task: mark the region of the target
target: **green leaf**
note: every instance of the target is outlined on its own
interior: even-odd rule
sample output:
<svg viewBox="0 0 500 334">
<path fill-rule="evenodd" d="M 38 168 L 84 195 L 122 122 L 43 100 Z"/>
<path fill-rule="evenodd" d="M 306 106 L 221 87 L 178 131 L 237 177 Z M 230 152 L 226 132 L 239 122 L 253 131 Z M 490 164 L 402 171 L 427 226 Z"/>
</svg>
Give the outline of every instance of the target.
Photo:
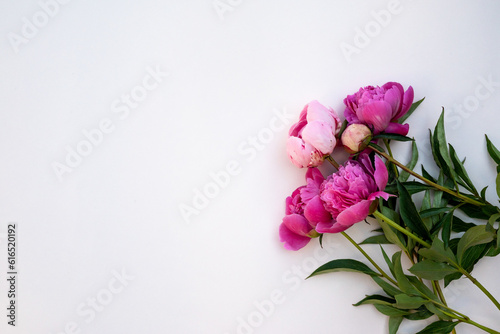
<svg viewBox="0 0 500 334">
<path fill-rule="evenodd" d="M 389 334 L 397 334 L 397 332 L 404 318 L 401 316 L 392 316 L 390 317 L 389 318 Z"/>
<path fill-rule="evenodd" d="M 421 295 L 426 297 L 434 301 L 439 302 L 440 302 L 440 300 L 438 296 L 432 291 L 423 283 L 415 276 L 407 276 L 407 277 L 411 283 L 421 294 Z"/>
<path fill-rule="evenodd" d="M 444 213 L 449 211 L 454 208 L 450 207 L 441 207 L 439 208 L 432 208 L 421 211 L 420 210 L 420 214 L 421 218 L 426 218 L 430 217 L 443 213 Z"/>
<path fill-rule="evenodd" d="M 395 303 L 395 299 L 380 295 L 369 295 L 371 296 L 367 296 L 356 304 L 353 304 L 353 306 L 358 306 L 366 304 L 379 304 L 391 306 Z"/>
<path fill-rule="evenodd" d="M 414 309 L 418 308 L 427 302 L 427 300 L 421 297 L 415 296 L 409 296 L 405 294 L 400 294 L 395 296 L 396 302 L 395 306 L 398 308 L 403 309 Z"/>
<path fill-rule="evenodd" d="M 403 292 L 391 284 L 387 282 L 381 278 L 377 276 L 372 276 L 372 279 L 382 288 L 384 292 L 390 296 L 394 296 Z"/>
<path fill-rule="evenodd" d="M 455 172 L 465 183 L 468 190 L 475 194 L 479 194 L 478 193 L 474 185 L 470 179 L 466 170 L 463 164 L 458 157 L 454 148 L 450 143 L 449 145 L 449 149 L 450 157 L 452 161 L 455 168 Z"/>
<path fill-rule="evenodd" d="M 495 161 L 497 165 L 500 165 L 500 152 L 493 144 L 489 139 L 487 135 L 485 135 L 487 144 L 487 150 L 491 158 Z"/>
<path fill-rule="evenodd" d="M 470 273 L 473 269 L 475 264 L 483 257 L 487 254 L 489 249 L 492 248 L 492 243 L 489 243 L 477 245 L 470 248 L 464 253 L 462 260 L 461 265 L 466 271 Z M 459 278 L 463 275 L 460 273 L 455 273 L 445 277 L 445 287 L 452 281 Z M 450 245 L 454 241 L 458 240 L 456 239 L 450 240 Z"/>
<path fill-rule="evenodd" d="M 457 321 L 454 322 L 450 321 L 437 321 L 432 323 L 426 327 L 421 331 L 420 331 L 416 334 L 446 334 L 451 333 L 455 326 L 456 326 L 460 323 Z"/>
<path fill-rule="evenodd" d="M 453 226 L 454 208 L 453 210 L 447 213 L 442 219 L 442 239 L 443 237 L 444 248 L 448 248 L 449 242 L 451 236 L 452 224 Z"/>
<path fill-rule="evenodd" d="M 381 152 L 385 152 L 385 150 L 380 146 L 372 142 L 371 142 L 367 145 L 370 147 L 372 147 L 376 149 Z"/>
<path fill-rule="evenodd" d="M 356 260 L 350 259 L 336 259 L 338 260 L 333 260 L 323 265 L 318 268 L 312 273 L 306 278 L 308 278 L 322 274 L 332 272 L 342 272 L 340 271 L 349 272 L 357 272 L 366 274 L 372 276 L 379 275 L 362 262 Z"/>
<path fill-rule="evenodd" d="M 413 170 L 414 169 L 417 163 L 418 159 L 418 152 L 417 145 L 415 141 L 413 141 L 412 144 L 412 156 L 410 162 L 405 166 L 411 170 Z M 398 178 L 400 182 L 405 182 L 409 179 L 410 173 L 406 171 L 402 170 L 400 173 L 399 178 Z"/>
<path fill-rule="evenodd" d="M 387 139 L 405 142 L 408 141 L 414 141 L 414 139 L 409 137 L 397 134 L 391 133 L 381 133 L 372 137 L 372 139 Z"/>
<path fill-rule="evenodd" d="M 368 244 L 390 244 L 385 235 L 381 234 L 383 235 L 377 235 L 366 238 L 365 240 L 360 243 L 359 244 L 359 245 Z"/>
<path fill-rule="evenodd" d="M 435 155 L 435 159 L 437 164 L 443 171 L 445 175 L 454 180 L 454 176 L 452 164 L 448 150 L 448 147 L 445 134 L 444 123 L 444 107 L 438 121 L 435 127 L 434 133 L 432 139 L 432 148 Z"/>
<path fill-rule="evenodd" d="M 384 221 L 378 218 L 376 218 L 383 230 L 386 237 L 388 241 L 396 245 L 402 249 L 406 249 L 406 244 L 404 238 L 402 237 L 400 232 L 394 229 L 390 226 Z M 394 211 L 384 206 L 380 206 L 380 210 L 384 216 L 385 216 L 397 223 L 399 223 L 399 215 Z"/>
<path fill-rule="evenodd" d="M 425 166 L 421 165 L 422 172 L 422 176 L 423 176 L 427 179 L 432 181 L 432 182 L 436 183 L 438 181 L 435 178 L 430 175 L 424 167 Z"/>
<path fill-rule="evenodd" d="M 500 199 L 500 173 L 499 173 L 496 178 L 496 189 L 497 195 Z"/>
<path fill-rule="evenodd" d="M 405 319 L 408 319 L 413 321 L 416 320 L 424 320 L 434 315 L 433 313 L 428 310 L 425 306 L 422 306 L 419 308 L 414 312 L 413 312 L 409 315 L 404 316 Z"/>
<path fill-rule="evenodd" d="M 424 101 L 425 97 L 418 101 L 414 102 L 409 109 L 407 113 L 398 119 L 398 123 L 402 124 L 417 108 L 420 104 Z"/>
<path fill-rule="evenodd" d="M 397 181 L 397 185 L 400 198 L 400 213 L 403 220 L 407 227 L 412 231 L 424 238 L 430 239 L 430 235 L 420 216 L 410 195 L 405 186 L 398 182 Z"/>
<path fill-rule="evenodd" d="M 405 181 L 407 182 L 402 182 L 402 183 L 411 195 L 421 192 L 426 190 L 433 189 L 433 187 L 429 185 L 421 183 L 417 181 Z M 388 184 L 384 190 L 384 191 L 393 194 L 397 194 L 397 185 L 393 183 L 393 184 Z"/>
<path fill-rule="evenodd" d="M 380 246 L 381 250 L 385 261 L 389 268 L 393 276 L 394 276 L 394 267 L 392 263 L 384 249 L 380 244 Z"/>
<path fill-rule="evenodd" d="M 486 191 L 488 187 L 489 186 L 485 186 L 481 191 L 480 195 L 484 202 L 485 201 L 486 203 Z"/>
<path fill-rule="evenodd" d="M 411 295 L 420 295 L 419 291 L 411 284 L 409 280 L 404 273 L 402 269 L 401 260 L 401 251 L 394 253 L 393 256 L 392 261 L 394 268 L 394 275 L 398 284 L 399 288 L 406 294 Z"/>
<path fill-rule="evenodd" d="M 445 247 L 444 243 L 437 237 L 435 237 L 432 243 L 431 248 L 423 248 L 418 251 L 418 255 L 419 254 L 428 259 L 437 262 L 456 262 L 455 256 L 453 252 L 450 248 Z"/>
<path fill-rule="evenodd" d="M 462 219 L 456 216 L 455 216 L 453 220 L 452 229 L 453 232 L 464 232 L 468 230 L 472 227 L 476 226 L 476 224 L 464 222 Z"/>
<path fill-rule="evenodd" d="M 377 310 L 383 314 L 391 317 L 394 316 L 401 316 L 408 315 L 411 313 L 410 312 L 396 308 L 391 306 L 378 304 L 374 304 L 374 306 Z"/>
<path fill-rule="evenodd" d="M 443 312 L 442 310 L 432 303 L 431 304 L 430 302 L 425 304 L 425 307 L 434 314 L 438 316 L 440 320 L 451 320 L 454 318 L 452 318 Z M 437 333 L 441 334 L 443 333 L 439 332 Z"/>
<path fill-rule="evenodd" d="M 410 272 L 419 277 L 424 279 L 433 280 L 441 280 L 446 276 L 453 273 L 457 272 L 457 269 L 445 263 L 437 262 L 430 260 L 423 260 L 418 262 L 409 269 Z"/>
<path fill-rule="evenodd" d="M 462 258 L 466 250 L 473 246 L 481 244 L 487 243 L 493 240 L 495 236 L 492 232 L 486 231 L 486 225 L 479 225 L 471 228 L 461 237 L 457 247 L 457 257 L 459 264 L 462 264 Z"/>
</svg>

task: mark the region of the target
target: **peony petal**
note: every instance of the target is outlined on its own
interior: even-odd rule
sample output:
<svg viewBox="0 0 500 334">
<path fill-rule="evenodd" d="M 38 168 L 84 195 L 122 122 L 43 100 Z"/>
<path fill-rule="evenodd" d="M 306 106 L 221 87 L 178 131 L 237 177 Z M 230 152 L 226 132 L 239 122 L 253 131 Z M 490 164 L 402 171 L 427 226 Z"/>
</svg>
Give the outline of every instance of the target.
<svg viewBox="0 0 500 334">
<path fill-rule="evenodd" d="M 319 187 L 324 180 L 325 179 L 322 174 L 318 168 L 308 168 L 307 172 L 306 173 L 306 182 L 308 182 L 308 180 L 313 180 L 314 183 Z"/>
<path fill-rule="evenodd" d="M 408 134 L 409 130 L 409 124 L 402 124 L 391 122 L 386 128 L 384 132 L 387 133 L 392 133 L 401 135 L 405 136 Z"/>
<path fill-rule="evenodd" d="M 336 144 L 336 140 L 333 128 L 328 124 L 326 122 L 317 120 L 308 123 L 304 128 L 302 132 L 302 137 L 304 142 L 308 143 L 313 147 L 319 151 L 324 155 L 329 155 L 333 150 Z"/>
<path fill-rule="evenodd" d="M 302 248 L 308 244 L 311 239 L 310 237 L 301 236 L 294 233 L 285 225 L 281 223 L 279 230 L 280 241 L 285 243 L 284 244 L 285 249 L 292 250 L 296 251 Z"/>
<path fill-rule="evenodd" d="M 389 89 L 386 92 L 384 96 L 384 101 L 388 102 L 391 106 L 392 110 L 391 120 L 395 118 L 396 115 L 400 112 L 402 103 L 403 91 L 400 91 L 397 86 L 394 86 Z M 402 90 L 402 86 L 401 89 Z"/>
<path fill-rule="evenodd" d="M 334 110 L 326 107 L 319 103 L 318 101 L 314 100 L 309 103 L 308 105 L 307 118 L 307 122 L 310 123 L 316 121 L 322 121 L 330 125 L 333 130 L 335 130 L 340 122 L 340 120 Z"/>
<path fill-rule="evenodd" d="M 288 229 L 294 233 L 299 235 L 306 236 L 312 229 L 311 225 L 309 223 L 305 217 L 299 214 L 291 214 L 284 217 L 282 222 Z"/>
<path fill-rule="evenodd" d="M 318 222 L 326 222 L 331 221 L 332 218 L 330 213 L 325 209 L 322 201 L 321 200 L 319 194 L 309 201 L 306 205 L 304 209 L 304 216 L 310 223 L 313 226 L 317 225 Z"/>
<path fill-rule="evenodd" d="M 386 166 L 382 160 L 379 156 L 375 156 L 375 167 L 374 178 L 379 190 L 383 191 L 385 188 L 387 184 L 388 180 L 388 171 Z"/>
<path fill-rule="evenodd" d="M 365 123 L 369 125 L 373 125 L 374 129 L 374 133 L 377 134 L 385 130 L 389 123 L 392 118 L 392 109 L 390 104 L 384 101 L 374 101 L 365 105 L 361 111 L 361 115 L 360 119 Z"/>
<path fill-rule="evenodd" d="M 308 122 L 304 119 L 292 125 L 290 129 L 289 130 L 289 136 L 298 137 L 301 132 L 303 128 L 307 123 Z"/>
<path fill-rule="evenodd" d="M 377 191 L 379 192 L 372 193 L 368 198 L 368 200 L 374 200 L 380 197 L 381 197 L 385 200 L 388 200 L 390 196 L 391 197 L 393 197 L 396 195 L 389 194 L 385 192 L 381 191 Z"/>
<path fill-rule="evenodd" d="M 412 86 L 409 86 L 409 87 L 404 94 L 403 99 L 403 103 L 400 115 L 397 115 L 396 118 L 397 119 L 401 117 L 407 113 L 411 106 L 413 102 L 414 96 L 414 92 Z"/>
<path fill-rule="evenodd" d="M 311 156 L 313 149 L 310 144 L 304 143 L 302 139 L 295 137 L 289 137 L 287 141 L 287 153 L 289 157 L 293 164 L 300 168 L 303 168 L 308 166 L 311 160 Z"/>
<path fill-rule="evenodd" d="M 318 223 L 316 227 L 316 231 L 319 233 L 339 233 L 344 231 L 350 226 L 343 226 L 333 221 L 328 223 L 322 222 Z"/>
<path fill-rule="evenodd" d="M 363 221 L 369 214 L 372 201 L 368 200 L 363 200 L 350 207 L 340 213 L 337 217 L 337 223 L 347 228 L 358 222 Z"/>
</svg>

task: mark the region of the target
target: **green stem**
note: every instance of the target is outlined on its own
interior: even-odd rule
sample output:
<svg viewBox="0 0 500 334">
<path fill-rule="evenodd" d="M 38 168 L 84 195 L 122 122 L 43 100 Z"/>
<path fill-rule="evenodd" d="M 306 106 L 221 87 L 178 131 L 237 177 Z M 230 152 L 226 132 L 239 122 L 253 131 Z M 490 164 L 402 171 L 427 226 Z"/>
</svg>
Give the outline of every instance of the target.
<svg viewBox="0 0 500 334">
<path fill-rule="evenodd" d="M 392 158 L 393 158 L 393 154 L 391 148 L 387 139 L 385 139 L 383 140 L 388 152 L 391 157 Z M 399 175 L 396 165 L 392 164 L 396 178 L 400 177 L 399 176 Z"/>
<path fill-rule="evenodd" d="M 393 221 L 385 216 L 379 211 L 377 210 L 372 214 L 376 217 L 384 221 L 389 225 L 394 228 L 411 238 L 428 248 L 432 247 L 431 246 L 431 245 L 412 233 Z"/>
<path fill-rule="evenodd" d="M 462 322 L 467 323 L 483 330 L 488 333 L 495 334 L 500 334 L 500 332 L 497 331 L 482 325 L 481 325 L 470 319 L 466 319 L 468 320 L 461 320 Z"/>
<path fill-rule="evenodd" d="M 393 284 L 397 286 L 397 282 L 387 275 L 380 266 L 378 266 L 376 262 L 355 242 L 347 233 L 343 232 L 340 233 L 355 246 L 365 257 L 379 272 L 381 275 Z"/>
<path fill-rule="evenodd" d="M 338 171 L 339 167 L 339 164 L 329 155 L 324 158 L 329 161 Z"/>
<path fill-rule="evenodd" d="M 384 152 L 379 151 L 376 147 L 370 146 L 371 149 L 391 162 L 412 175 L 431 186 L 441 191 L 445 192 L 463 200 L 465 202 L 478 206 L 482 206 L 485 204 L 480 202 L 463 195 L 459 192 L 454 191 L 435 183 L 432 181 L 422 176 L 408 168 L 407 167 Z"/>
<path fill-rule="evenodd" d="M 480 282 L 464 269 L 462 267 L 458 266 L 458 270 L 465 276 L 475 285 L 493 302 L 496 307 L 500 310 L 500 304 L 494 297 Z"/>
</svg>

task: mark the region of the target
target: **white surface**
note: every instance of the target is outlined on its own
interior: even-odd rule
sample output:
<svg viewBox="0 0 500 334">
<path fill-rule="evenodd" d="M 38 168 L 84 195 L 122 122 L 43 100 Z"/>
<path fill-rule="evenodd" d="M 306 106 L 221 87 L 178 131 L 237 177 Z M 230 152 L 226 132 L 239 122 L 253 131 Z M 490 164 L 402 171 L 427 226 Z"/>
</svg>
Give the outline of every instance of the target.
<svg viewBox="0 0 500 334">
<path fill-rule="evenodd" d="M 315 241 L 299 252 L 285 251 L 276 236 L 284 211 L 284 198 L 303 182 L 304 171 L 296 169 L 285 157 L 286 132 L 305 104 L 314 98 L 343 114 L 342 99 L 362 86 L 395 81 L 414 86 L 416 99 L 427 98 L 410 122 L 410 134 L 420 140 L 422 162 L 431 159 L 423 144 L 443 105 L 448 111 L 447 135 L 462 157 L 466 155 L 472 178 L 481 186 L 493 183 L 495 170 L 484 149 L 484 132 L 500 146 L 498 109 L 500 104 L 498 1 L 401 1 L 385 26 L 377 24 L 372 13 L 387 9 L 389 1 L 226 1 L 233 8 L 219 16 L 212 1 L 129 1 L 87 2 L 74 0 L 63 6 L 16 49 L 9 40 L 16 33 L 21 39 L 25 16 L 30 21 L 42 11 L 38 1 L 0 1 L 0 88 L 2 105 L 0 115 L 0 233 L 4 233 L 8 222 L 18 222 L 19 254 L 18 316 L 16 329 L 6 324 L 6 280 L 0 279 L 0 332 L 5 333 L 203 333 L 207 334 L 268 333 L 387 333 L 387 320 L 370 306 L 354 307 L 350 305 L 379 290 L 367 277 L 343 272 L 302 281 L 319 264 L 338 257 L 362 258 L 340 235 L 327 238 L 331 254 L 322 253 Z M 450 304 L 480 322 L 500 329 L 500 319 L 493 305 L 468 283 L 457 282 L 454 292 L 448 292 Z M 180 204 L 191 205 L 196 189 L 201 190 L 211 181 L 210 172 L 222 172 L 231 161 L 237 161 L 237 175 L 187 223 L 180 213 Z M 115 126 L 70 173 L 65 173 L 60 182 L 51 164 L 64 163 L 68 145 L 73 149 L 86 138 L 81 131 L 96 129 L 105 118 Z M 168 72 L 155 87 L 126 117 L 121 94 L 139 93 L 149 69 Z M 485 259 L 473 272 L 496 296 L 500 296 L 498 259 Z M 257 150 L 251 148 L 251 140 L 269 126 L 277 112 L 288 114 L 287 124 Z M 372 38 L 347 60 L 341 49 L 342 42 L 355 46 L 356 29 L 371 29 Z M 92 318 L 88 302 L 98 297 L 107 304 Z M 371 228 L 360 224 L 349 233 L 360 242 Z M 6 277 L 5 233 L 0 254 L 0 277 Z M 276 303 L 259 318 L 257 305 L 272 297 Z M 122 270 L 132 277 L 124 286 L 112 277 Z M 426 323 L 414 323 L 401 329 L 401 333 L 415 333 Z M 479 77 L 496 81 L 489 95 Z M 460 325 L 458 333 L 480 333 L 467 325 Z M 243 330 L 239 324 L 252 318 L 255 326 Z M 380 260 L 377 246 L 366 248 Z M 487 194 L 495 201 L 493 186 Z"/>
</svg>

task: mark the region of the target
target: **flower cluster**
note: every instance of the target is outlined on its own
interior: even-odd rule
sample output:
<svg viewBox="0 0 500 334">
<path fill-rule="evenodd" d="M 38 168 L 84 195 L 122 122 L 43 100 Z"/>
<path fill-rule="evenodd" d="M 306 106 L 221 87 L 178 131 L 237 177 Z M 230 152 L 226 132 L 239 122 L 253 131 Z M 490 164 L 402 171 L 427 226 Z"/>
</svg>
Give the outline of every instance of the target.
<svg viewBox="0 0 500 334">
<path fill-rule="evenodd" d="M 406 121 L 424 99 L 414 102 L 414 91 L 410 85 L 405 91 L 400 83 L 389 82 L 381 86 L 367 86 L 344 99 L 344 119 L 342 123 L 334 110 L 314 101 L 306 105 L 300 114 L 299 121 L 290 128 L 286 149 L 288 156 L 295 166 L 306 169 L 305 184 L 297 188 L 286 200 L 285 216 L 279 228 L 279 237 L 285 248 L 296 251 L 306 246 L 312 240 L 319 237 L 320 243 L 325 234 L 342 234 L 364 255 L 372 267 L 353 259 L 335 259 L 316 269 L 310 276 L 337 271 L 356 272 L 369 275 L 387 295 L 371 294 L 354 305 L 372 304 L 382 314 L 389 316 L 389 333 L 396 334 L 403 320 L 421 320 L 438 318 L 417 334 L 434 333 L 455 333 L 455 327 L 463 322 L 489 333 L 500 333 L 476 322 L 462 313 L 447 306 L 442 287 L 463 276 L 469 279 L 500 311 L 500 303 L 471 273 L 475 264 L 483 257 L 500 255 L 500 209 L 486 200 L 486 186 L 479 192 L 464 167 L 464 159 L 459 158 L 454 147 L 446 141 L 443 111 L 430 138 L 432 154 L 440 175 L 433 178 L 422 165 L 422 175 L 414 171 L 418 158 L 417 143 L 408 136 L 410 128 Z M 374 234 L 357 244 L 345 231 L 355 224 L 374 217 L 381 227 L 370 232 Z M 404 165 L 392 156 L 391 145 L 393 141 L 411 142 L 411 160 Z M 364 244 L 379 244 L 389 271 L 383 269 L 360 247 Z M 487 151 L 497 166 L 496 191 L 500 199 L 500 152 L 486 136 Z M 337 147 L 350 155 L 341 165 L 332 155 Z M 319 167 L 328 160 L 337 170 L 325 177 Z M 390 257 L 383 248 L 382 244 L 392 244 L 401 249 Z M 413 276 L 405 272 L 401 258 L 404 253 L 413 265 L 407 269 Z M 423 196 L 416 202 L 412 196 L 423 192 Z M 464 221 L 463 216 L 469 217 L 473 222 Z"/>
<path fill-rule="evenodd" d="M 339 139 L 341 121 L 335 111 L 322 105 L 317 101 L 312 101 L 305 106 L 300 115 L 299 121 L 290 128 L 287 144 L 287 153 L 293 164 L 300 168 L 309 167 L 306 176 L 306 185 L 296 189 L 286 201 L 286 215 L 280 227 L 280 238 L 287 249 L 297 250 L 305 246 L 309 241 L 323 233 L 338 233 L 363 220 L 375 210 L 378 197 L 388 200 L 389 194 L 383 191 L 388 181 L 388 171 L 383 161 L 378 156 L 372 161 L 366 152 L 347 162 L 325 180 L 319 171 L 314 168 L 322 164 L 330 155 L 339 141 L 349 153 L 354 154 L 364 150 L 375 134 L 390 133 L 407 134 L 409 126 L 400 124 L 396 121 L 407 113 L 413 101 L 413 90 L 411 85 L 405 93 L 400 83 L 389 82 L 381 87 L 368 86 L 349 96 L 344 100 L 345 106 L 344 116 L 346 120 L 346 127 Z"/>
</svg>

